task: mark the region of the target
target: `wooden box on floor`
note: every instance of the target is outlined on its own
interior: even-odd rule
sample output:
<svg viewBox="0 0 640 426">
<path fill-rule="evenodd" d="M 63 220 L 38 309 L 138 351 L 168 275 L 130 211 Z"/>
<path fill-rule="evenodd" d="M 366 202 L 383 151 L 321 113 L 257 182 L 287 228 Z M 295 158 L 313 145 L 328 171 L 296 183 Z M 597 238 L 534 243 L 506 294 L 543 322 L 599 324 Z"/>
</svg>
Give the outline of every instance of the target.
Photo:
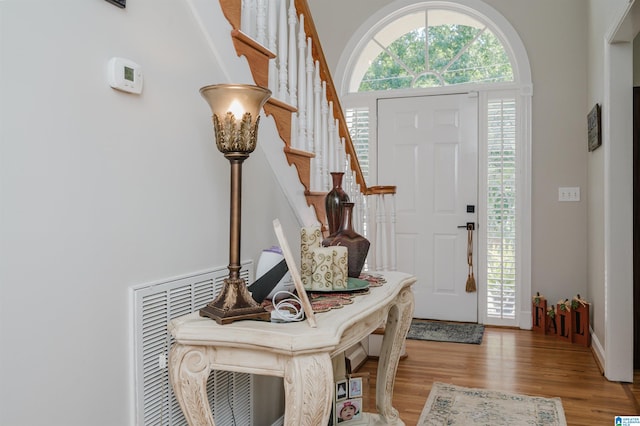
<svg viewBox="0 0 640 426">
<path fill-rule="evenodd" d="M 547 302 L 545 298 L 541 296 L 534 296 L 532 303 L 532 330 L 539 333 L 546 334 L 547 330 L 547 323 L 550 319 L 547 314 Z"/>
<path fill-rule="evenodd" d="M 547 308 L 546 318 L 545 333 L 547 335 L 556 335 L 557 333 L 557 329 L 555 311 L 555 306 L 551 305 L 553 306 Z"/>
<path fill-rule="evenodd" d="M 564 309 L 562 304 L 557 304 L 556 314 L 555 319 L 557 331 L 557 337 L 562 340 L 572 343 L 572 327 L 571 323 L 572 317 L 570 309 Z"/>
<path fill-rule="evenodd" d="M 572 323 L 572 342 L 584 346 L 589 347 L 591 342 L 589 326 L 590 322 L 590 304 L 586 303 L 585 305 L 580 304 L 575 308 L 571 310 Z"/>
</svg>

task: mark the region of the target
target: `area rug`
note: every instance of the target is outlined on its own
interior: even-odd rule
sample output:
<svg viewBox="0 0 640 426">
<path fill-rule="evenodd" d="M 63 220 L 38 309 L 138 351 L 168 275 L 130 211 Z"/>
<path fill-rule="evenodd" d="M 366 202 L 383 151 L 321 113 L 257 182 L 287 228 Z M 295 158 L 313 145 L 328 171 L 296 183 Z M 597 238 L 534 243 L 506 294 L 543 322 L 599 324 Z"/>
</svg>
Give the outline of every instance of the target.
<svg viewBox="0 0 640 426">
<path fill-rule="evenodd" d="M 433 385 L 417 426 L 431 426 L 454 425 L 469 426 L 473 425 L 492 426 L 518 426 L 522 425 L 549 426 L 566 426 L 566 420 L 560 398 L 543 398 L 488 390 L 468 388 L 436 382 Z"/>
<path fill-rule="evenodd" d="M 468 323 L 454 323 L 439 321 L 435 321 L 413 320 L 408 333 L 407 339 L 463 343 L 480 344 L 483 338 L 484 326 L 480 324 Z"/>
</svg>

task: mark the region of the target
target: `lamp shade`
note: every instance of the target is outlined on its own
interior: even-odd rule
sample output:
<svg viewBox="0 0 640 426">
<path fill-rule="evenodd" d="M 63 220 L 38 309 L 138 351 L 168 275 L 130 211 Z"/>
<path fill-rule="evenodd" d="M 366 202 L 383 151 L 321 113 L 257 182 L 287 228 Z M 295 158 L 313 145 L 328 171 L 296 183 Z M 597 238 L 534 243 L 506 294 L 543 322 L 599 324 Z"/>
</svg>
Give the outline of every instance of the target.
<svg viewBox="0 0 640 426">
<path fill-rule="evenodd" d="M 217 149 L 226 155 L 247 155 L 255 150 L 260 110 L 271 95 L 271 90 L 259 86 L 238 84 L 221 84 L 206 86 L 200 89 L 201 94 L 209 105 L 212 111 Z"/>
<path fill-rule="evenodd" d="M 219 84 L 201 87 L 200 92 L 209 105 L 213 114 L 223 118 L 229 111 L 233 114 L 237 120 L 242 119 L 245 113 L 249 113 L 253 119 L 258 117 L 261 108 L 271 95 L 271 90 L 260 86 L 239 84 Z"/>
</svg>

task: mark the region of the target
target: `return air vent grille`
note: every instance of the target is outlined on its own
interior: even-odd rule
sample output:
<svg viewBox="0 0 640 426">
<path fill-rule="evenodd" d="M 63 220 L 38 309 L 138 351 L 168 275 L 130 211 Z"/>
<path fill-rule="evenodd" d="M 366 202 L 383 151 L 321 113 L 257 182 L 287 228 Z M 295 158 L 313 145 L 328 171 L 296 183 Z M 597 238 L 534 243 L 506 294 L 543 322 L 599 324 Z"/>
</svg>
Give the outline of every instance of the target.
<svg viewBox="0 0 640 426">
<path fill-rule="evenodd" d="M 215 270 L 196 274 L 155 284 L 133 287 L 135 364 L 134 368 L 135 386 L 136 424 L 140 426 L 175 426 L 188 425 L 170 386 L 166 362 L 173 339 L 167 331 L 167 325 L 172 319 L 197 311 L 213 299 L 221 289 L 228 272 L 226 266 Z M 216 424 L 227 425 L 245 425 L 252 424 L 252 398 L 253 382 L 251 374 L 215 371 L 210 374 L 207 386 Z M 240 276 L 249 282 L 253 281 L 252 262 L 243 262 Z"/>
</svg>

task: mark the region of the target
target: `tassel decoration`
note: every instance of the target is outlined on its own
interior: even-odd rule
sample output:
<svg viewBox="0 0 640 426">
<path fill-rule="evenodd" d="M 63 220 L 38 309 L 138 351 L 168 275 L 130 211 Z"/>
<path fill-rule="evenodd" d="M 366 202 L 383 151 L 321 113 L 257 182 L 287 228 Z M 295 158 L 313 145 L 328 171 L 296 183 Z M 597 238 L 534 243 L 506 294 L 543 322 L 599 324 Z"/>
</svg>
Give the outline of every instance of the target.
<svg viewBox="0 0 640 426">
<path fill-rule="evenodd" d="M 468 278 L 467 278 L 465 291 L 468 293 L 472 292 L 476 292 L 476 284 L 473 272 L 473 229 L 468 226 L 468 238 L 467 257 L 469 269 Z"/>
</svg>

